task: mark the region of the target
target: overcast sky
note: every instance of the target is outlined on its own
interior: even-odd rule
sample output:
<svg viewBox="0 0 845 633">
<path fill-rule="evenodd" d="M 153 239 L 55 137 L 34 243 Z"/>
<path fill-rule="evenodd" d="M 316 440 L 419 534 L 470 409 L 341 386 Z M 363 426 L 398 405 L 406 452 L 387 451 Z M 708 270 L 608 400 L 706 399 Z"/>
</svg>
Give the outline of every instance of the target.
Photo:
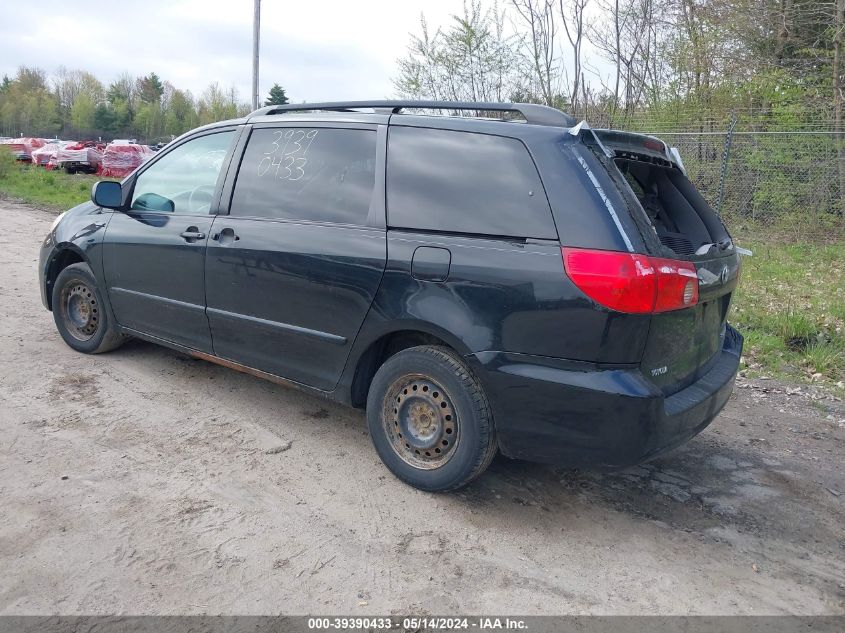
<svg viewBox="0 0 845 633">
<path fill-rule="evenodd" d="M 125 71 L 137 76 L 154 72 L 179 88 L 188 88 L 197 96 L 214 80 L 225 88 L 235 85 L 243 102 L 250 102 L 253 0 L 90 0 L 83 2 L 64 0 L 0 0 L 0 74 L 14 75 L 19 65 L 37 66 L 51 74 L 59 65 L 91 71 L 106 84 Z M 392 79 L 396 74 L 396 59 L 405 54 L 410 32 L 419 32 L 419 16 L 423 10 L 433 30 L 462 9 L 460 0 L 262 0 L 260 91 L 262 100 L 274 82 L 281 84 L 293 102 L 393 97 Z"/>
</svg>

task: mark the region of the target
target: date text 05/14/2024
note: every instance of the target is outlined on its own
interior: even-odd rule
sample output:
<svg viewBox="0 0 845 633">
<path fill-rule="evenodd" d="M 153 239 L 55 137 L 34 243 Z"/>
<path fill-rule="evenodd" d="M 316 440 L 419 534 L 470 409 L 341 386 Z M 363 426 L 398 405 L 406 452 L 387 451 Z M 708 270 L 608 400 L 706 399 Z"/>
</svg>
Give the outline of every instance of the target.
<svg viewBox="0 0 845 633">
<path fill-rule="evenodd" d="M 468 618 L 464 617 L 440 617 L 432 616 L 410 617 L 358 617 L 308 618 L 308 628 L 312 630 L 404 630 L 408 631 L 427 630 L 527 630 L 525 621 L 517 618 L 483 617 Z"/>
</svg>

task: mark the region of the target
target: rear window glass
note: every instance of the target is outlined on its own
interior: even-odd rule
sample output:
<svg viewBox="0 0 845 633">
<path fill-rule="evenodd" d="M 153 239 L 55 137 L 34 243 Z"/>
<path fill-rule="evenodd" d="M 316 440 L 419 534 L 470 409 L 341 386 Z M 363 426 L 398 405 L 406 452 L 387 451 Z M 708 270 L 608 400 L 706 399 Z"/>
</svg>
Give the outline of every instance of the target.
<svg viewBox="0 0 845 633">
<path fill-rule="evenodd" d="M 557 238 L 556 231 L 546 196 L 535 166 L 525 146 L 516 139 L 483 134 L 393 126 L 389 133 L 387 179 L 388 223 L 393 227 L 421 229 L 515 237 Z"/>
<path fill-rule="evenodd" d="M 239 171 L 230 212 L 232 216 L 356 224 L 366 224 L 373 193 L 375 176 L 376 132 L 371 130 L 314 128 L 262 128 L 252 131 Z"/>
</svg>

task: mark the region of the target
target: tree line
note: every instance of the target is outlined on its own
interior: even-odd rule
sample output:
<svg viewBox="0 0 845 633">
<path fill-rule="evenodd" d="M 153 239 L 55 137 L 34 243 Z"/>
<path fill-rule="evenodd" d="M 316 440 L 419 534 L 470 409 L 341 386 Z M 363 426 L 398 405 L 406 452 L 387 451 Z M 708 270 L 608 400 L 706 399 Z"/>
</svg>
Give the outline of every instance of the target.
<svg viewBox="0 0 845 633">
<path fill-rule="evenodd" d="M 423 14 L 418 34 L 412 34 L 407 54 L 398 60 L 399 72 L 393 84 L 403 96 L 482 101 L 530 101 L 563 108 L 596 124 L 634 125 L 643 118 L 699 129 L 736 113 L 747 120 L 773 119 L 777 125 L 793 129 L 809 121 L 822 121 L 841 130 L 843 113 L 843 30 L 845 26 L 845 0 L 513 0 L 503 3 L 492 0 L 465 0 L 462 10 L 445 27 L 432 31 Z"/>
<path fill-rule="evenodd" d="M 791 215 L 833 218 L 840 232 L 845 212 L 845 70 L 842 59 L 845 36 L 845 0 L 465 0 L 462 9 L 443 28 L 431 29 L 423 13 L 418 31 L 411 35 L 407 53 L 399 59 L 394 89 L 404 97 L 470 101 L 517 101 L 541 103 L 567 110 L 595 127 L 613 127 L 653 133 L 681 132 L 664 138 L 684 146 L 683 156 L 693 178 L 711 200 L 721 198 L 719 182 L 728 177 L 726 208 L 756 217 L 782 218 Z M 748 135 L 729 155 L 722 146 L 728 128 Z"/>
<path fill-rule="evenodd" d="M 0 82 L 0 136 L 29 136 L 92 139 L 134 138 L 150 143 L 168 140 L 200 125 L 245 115 L 251 111 L 250 105 L 241 101 L 235 88 L 224 89 L 217 83 L 211 83 L 198 98 L 188 90 L 179 89 L 153 72 L 139 78 L 125 73 L 106 85 L 88 71 L 60 68 L 50 77 L 43 69 L 21 66 L 13 78 L 6 76 Z M 287 103 L 288 99 L 283 88 L 275 83 L 265 104 Z"/>
<path fill-rule="evenodd" d="M 842 132 L 845 113 L 845 66 L 842 59 L 845 36 L 845 0 L 464 0 L 463 9 L 441 28 L 431 30 L 423 14 L 418 32 L 411 35 L 407 53 L 399 59 L 394 85 L 399 96 L 482 101 L 529 101 L 560 107 L 597 125 L 645 126 L 707 131 L 735 114 L 744 122 L 765 121 L 776 129 L 797 129 L 815 124 Z M 152 73 L 138 78 L 126 73 L 106 85 L 88 71 L 60 68 L 50 76 L 39 68 L 21 67 L 13 78 L 4 77 L 0 83 L 0 135 L 133 136 L 151 141 L 181 133 L 198 125 L 243 114 L 250 109 L 235 90 L 212 83 L 197 97 Z M 274 103 L 288 100 L 283 88 L 275 84 L 268 101 Z"/>
<path fill-rule="evenodd" d="M 430 28 L 424 14 L 397 66 L 394 82 L 396 96 L 469 101 L 522 101 L 543 103 L 569 111 L 596 127 L 614 127 L 655 133 L 683 132 L 684 158 L 699 185 L 718 192 L 723 139 L 706 134 L 722 134 L 735 123 L 737 131 L 774 133 L 821 132 L 810 136 L 757 136 L 730 152 L 732 169 L 745 179 L 743 199 L 729 206 L 776 214 L 793 209 L 809 209 L 845 217 L 845 0 L 465 0 L 459 12 L 440 28 Z M 81 139 L 127 137 L 149 142 L 164 140 L 202 124 L 242 115 L 250 110 L 233 88 L 225 89 L 214 82 L 197 97 L 152 73 L 141 77 L 124 74 L 107 84 L 86 71 L 61 68 L 49 76 L 39 68 L 21 67 L 15 76 L 0 80 L 0 135 L 17 136 L 21 134 Z M 285 90 L 275 84 L 267 102 L 287 103 Z"/>
</svg>

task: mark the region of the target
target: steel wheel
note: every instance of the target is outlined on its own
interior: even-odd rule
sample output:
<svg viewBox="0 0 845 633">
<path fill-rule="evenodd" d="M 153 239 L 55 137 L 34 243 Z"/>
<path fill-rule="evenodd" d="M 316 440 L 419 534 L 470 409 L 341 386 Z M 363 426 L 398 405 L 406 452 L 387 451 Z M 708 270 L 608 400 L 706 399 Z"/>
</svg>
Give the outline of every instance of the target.
<svg viewBox="0 0 845 633">
<path fill-rule="evenodd" d="M 67 330 L 73 337 L 80 341 L 89 341 L 97 332 L 100 321 L 100 308 L 94 291 L 83 282 L 78 280 L 65 286 L 62 290 L 60 305 L 61 314 Z"/>
<path fill-rule="evenodd" d="M 429 491 L 448 491 L 464 486 L 486 469 L 497 450 L 497 442 L 489 405 L 483 386 L 464 360 L 453 350 L 444 346 L 421 345 L 404 349 L 388 357 L 374 375 L 367 398 L 367 418 L 370 435 L 377 452 L 388 469 L 401 480 L 419 489 Z"/>
<path fill-rule="evenodd" d="M 101 293 L 97 280 L 86 263 L 80 262 L 68 266 L 60 271 L 53 284 L 51 305 L 54 319 L 57 329 L 63 339 L 70 347 L 79 352 L 91 354 L 106 352 L 119 347 L 125 339 L 114 319 L 109 307 L 107 296 Z"/>
<path fill-rule="evenodd" d="M 392 408 L 383 417 L 386 433 L 395 452 L 402 460 L 413 467 L 427 470 L 441 467 L 453 456 L 460 438 L 458 421 L 452 401 L 443 387 L 427 377 L 420 375 L 405 375 L 391 385 L 386 403 Z"/>
</svg>

